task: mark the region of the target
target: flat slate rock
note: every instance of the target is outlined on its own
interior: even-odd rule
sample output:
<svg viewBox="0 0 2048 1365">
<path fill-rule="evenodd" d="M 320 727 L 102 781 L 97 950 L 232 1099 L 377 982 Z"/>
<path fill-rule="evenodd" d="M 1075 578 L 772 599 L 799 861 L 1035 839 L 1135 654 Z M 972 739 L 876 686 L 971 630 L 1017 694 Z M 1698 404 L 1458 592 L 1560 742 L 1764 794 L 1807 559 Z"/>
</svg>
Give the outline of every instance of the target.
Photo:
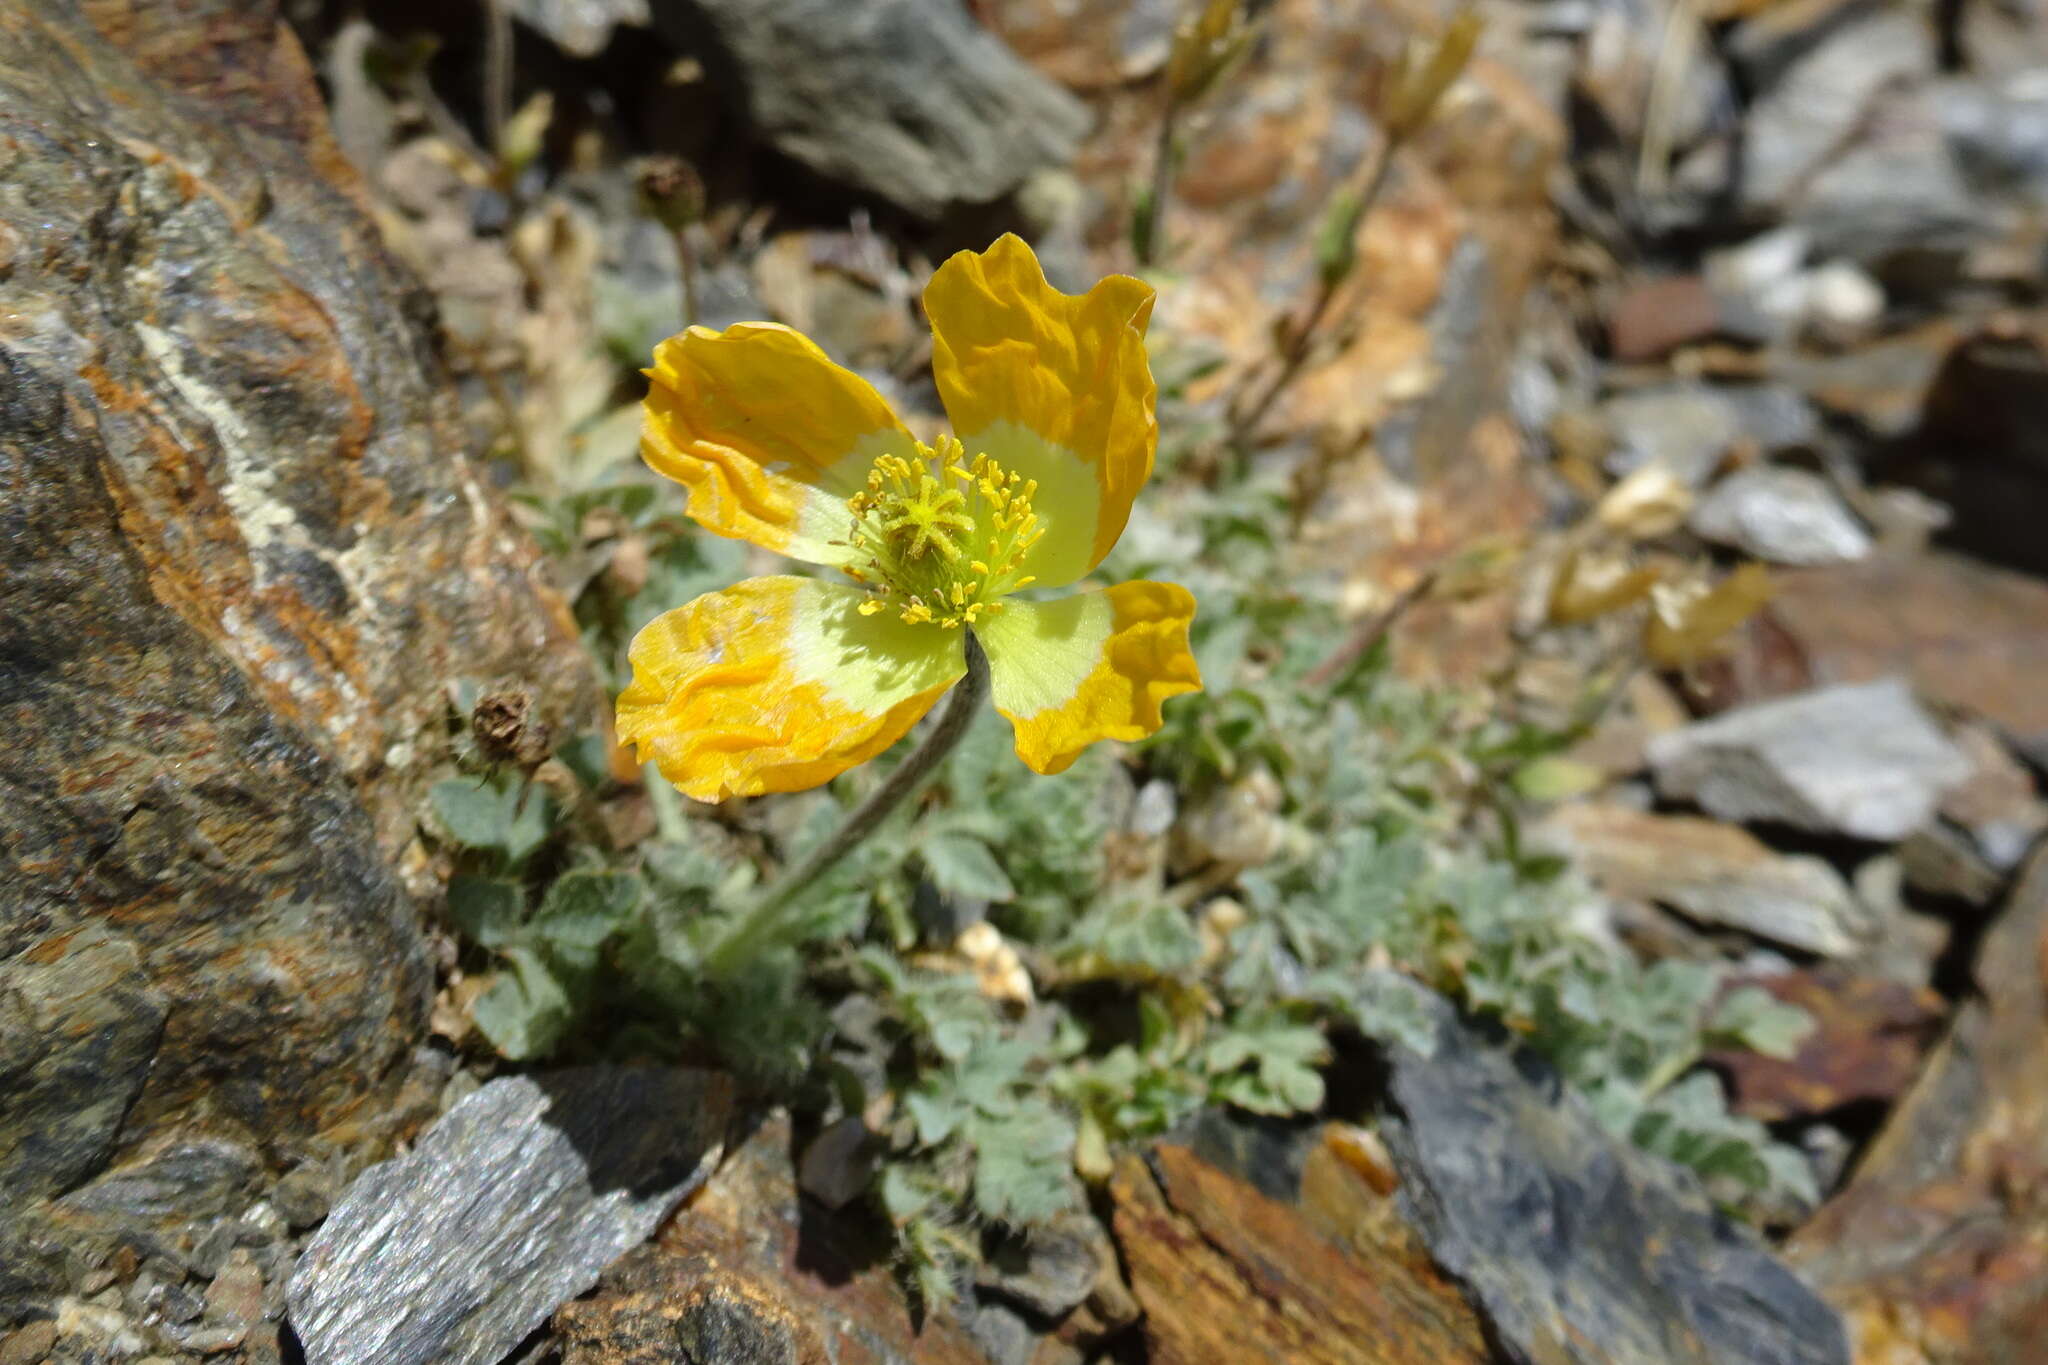
<svg viewBox="0 0 2048 1365">
<path fill-rule="evenodd" d="M 288 1314 L 310 1365 L 489 1365 L 501 1359 L 563 1303 L 589 1288 L 612 1261 L 647 1238 L 681 1199 L 701 1185 L 722 1154 L 732 1100 L 728 1081 L 713 1073 L 647 1068 L 596 1067 L 494 1080 L 448 1111 L 406 1156 L 370 1168 L 351 1186 L 307 1248 L 290 1281 Z"/>
<path fill-rule="evenodd" d="M 1847 957 L 1867 948 L 1879 929 L 1877 918 L 1859 902 L 1840 873 L 1818 857 L 1778 854 L 1740 827 L 1698 817 L 1657 815 L 1612 803 L 1586 801 L 1567 804 L 1531 830 L 1532 839 L 1573 859 L 1599 887 L 1613 895 L 1665 904 L 1704 924 L 1733 928 L 1822 957 Z"/>
<path fill-rule="evenodd" d="M 828 179 L 880 197 L 920 217 L 934 218 L 955 205 L 991 203 L 1012 191 L 1032 172 L 1071 161 L 1092 120 L 1084 104 L 1022 61 L 954 0 L 679 0 L 654 8 L 654 26 L 687 50 L 698 52 L 738 104 L 755 133 L 775 149 Z"/>
<path fill-rule="evenodd" d="M 1693 801 L 1723 820 L 1779 823 L 1814 832 L 1879 842 L 1900 840 L 1928 822 L 1944 792 L 1970 778 L 1973 765 L 1919 704 L 1903 679 L 1887 679 L 1863 685 L 1832 687 L 1736 710 L 1653 738 L 1646 753 L 1661 794 Z"/>
<path fill-rule="evenodd" d="M 1401 1199 L 1441 1267 L 1464 1282 L 1505 1358 L 1526 1365 L 1850 1365 L 1847 1337 L 1836 1313 L 1776 1257 L 1722 1215 L 1676 1170 L 1608 1133 L 1539 1063 L 1490 1046 L 1443 1008 L 1433 1056 L 1393 1049 L 1391 1091 L 1395 1119 L 1383 1130 L 1401 1178 Z"/>
</svg>

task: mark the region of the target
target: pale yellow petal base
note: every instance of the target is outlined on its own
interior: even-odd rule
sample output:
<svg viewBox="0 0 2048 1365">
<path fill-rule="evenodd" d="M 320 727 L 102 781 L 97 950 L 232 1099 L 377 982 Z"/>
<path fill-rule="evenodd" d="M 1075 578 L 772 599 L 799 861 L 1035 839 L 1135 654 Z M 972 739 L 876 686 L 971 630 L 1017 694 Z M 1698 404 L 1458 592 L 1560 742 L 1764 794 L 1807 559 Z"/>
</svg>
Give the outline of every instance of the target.
<svg viewBox="0 0 2048 1365">
<path fill-rule="evenodd" d="M 706 802 L 814 787 L 877 755 L 903 737 L 966 669 L 960 632 L 858 614 L 866 595 L 851 586 L 787 576 L 755 578 L 696 599 L 657 618 L 641 631 L 630 648 L 633 679 L 618 701 L 618 735 L 688 796 Z"/>
<path fill-rule="evenodd" d="M 1199 671 L 1188 647 L 1188 630 L 1196 609 L 1192 594 L 1178 585 L 1137 581 L 1045 603 L 1005 602 L 1002 609 L 975 628 L 990 658 L 993 698 L 998 710 L 1013 722 L 1018 757 L 1039 773 L 1063 772 L 1091 744 L 1101 739 L 1136 740 L 1155 732 L 1163 722 L 1161 704 L 1166 698 L 1200 689 Z"/>
</svg>

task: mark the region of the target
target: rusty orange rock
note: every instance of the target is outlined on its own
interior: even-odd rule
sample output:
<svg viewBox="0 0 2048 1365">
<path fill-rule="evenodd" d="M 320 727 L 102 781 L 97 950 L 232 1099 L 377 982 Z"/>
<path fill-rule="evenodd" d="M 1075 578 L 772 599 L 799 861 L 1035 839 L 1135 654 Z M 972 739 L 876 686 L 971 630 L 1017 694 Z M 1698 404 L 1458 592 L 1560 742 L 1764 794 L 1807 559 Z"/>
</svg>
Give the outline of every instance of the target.
<svg viewBox="0 0 2048 1365">
<path fill-rule="evenodd" d="M 424 784 L 444 757 L 448 685 L 462 679 L 529 684 L 550 720 L 584 725 L 595 691 L 561 603 L 540 581 L 539 558 L 473 465 L 414 281 L 383 251 L 352 173 L 331 140 L 307 60 L 271 0 L 203 0 L 170 8 L 129 0 L 59 0 L 0 11 L 0 158 L 11 186 L 0 280 L 0 731 L 0 1017 L 28 1022 L 29 1051 L 0 1059 L 0 1189 L 21 1200 L 70 1188 L 153 1136 L 191 1129 L 265 1143 L 321 1131 L 391 1089 L 425 1026 L 430 976 L 416 894 L 399 873 Z"/>
</svg>

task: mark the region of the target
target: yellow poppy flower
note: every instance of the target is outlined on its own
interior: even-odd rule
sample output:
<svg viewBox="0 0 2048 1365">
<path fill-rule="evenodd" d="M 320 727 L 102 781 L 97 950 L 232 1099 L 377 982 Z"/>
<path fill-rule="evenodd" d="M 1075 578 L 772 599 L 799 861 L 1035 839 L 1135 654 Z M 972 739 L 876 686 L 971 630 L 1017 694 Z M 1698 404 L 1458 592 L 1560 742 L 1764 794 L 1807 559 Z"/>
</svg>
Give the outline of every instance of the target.
<svg viewBox="0 0 2048 1365">
<path fill-rule="evenodd" d="M 688 513 L 708 530 L 845 572 L 848 582 L 770 575 L 703 596 L 652 621 L 631 644 L 632 681 L 618 701 L 619 736 L 689 796 L 703 801 L 815 787 L 899 740 L 966 671 L 965 634 L 970 629 L 988 656 L 994 705 L 1014 724 L 1017 754 L 1039 773 L 1060 772 L 1097 739 L 1138 739 L 1160 727 L 1162 700 L 1201 686 L 1186 640 L 1194 598 L 1179 585 L 1137 581 L 1039 603 L 1011 597 L 1018 589 L 1069 586 L 1094 569 L 1116 543 L 1155 459 L 1155 389 L 1143 343 L 1154 292 L 1135 278 L 1112 275 L 1078 298 L 1052 289 L 1026 243 L 1006 234 L 985 253 L 959 252 L 936 271 L 923 297 L 934 334 L 934 375 L 955 435 L 918 443 L 875 390 L 792 329 L 764 322 L 688 330 L 657 347 L 641 451 L 648 464 L 689 489 Z"/>
</svg>

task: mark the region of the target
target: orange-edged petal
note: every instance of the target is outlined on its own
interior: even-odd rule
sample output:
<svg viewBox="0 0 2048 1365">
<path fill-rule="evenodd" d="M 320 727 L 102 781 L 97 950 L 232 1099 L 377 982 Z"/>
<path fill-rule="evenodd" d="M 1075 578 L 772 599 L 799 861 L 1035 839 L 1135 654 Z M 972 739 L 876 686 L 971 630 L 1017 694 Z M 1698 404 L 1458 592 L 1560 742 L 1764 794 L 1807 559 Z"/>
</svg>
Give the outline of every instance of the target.
<svg viewBox="0 0 2048 1365">
<path fill-rule="evenodd" d="M 786 576 L 753 578 L 696 599 L 649 622 L 631 644 L 632 681 L 618 700 L 618 735 L 684 793 L 703 802 L 813 787 L 882 752 L 907 732 L 966 670 L 961 632 L 903 623 L 890 614 L 859 615 L 865 594 L 850 585 Z"/>
<path fill-rule="evenodd" d="M 1155 732 L 1162 723 L 1161 703 L 1166 698 L 1201 688 L 1199 671 L 1188 646 L 1188 630 L 1196 609 L 1192 594 L 1178 585 L 1134 580 L 1106 589 L 1037 604 L 1008 599 L 974 628 L 990 660 L 993 699 L 998 710 L 1014 723 L 1017 755 L 1039 773 L 1056 773 L 1068 767 L 1088 745 L 1102 739 L 1135 740 Z"/>
<path fill-rule="evenodd" d="M 1044 587 L 1071 583 L 1099 564 L 1122 534 L 1132 501 L 1151 473 L 1157 441 L 1156 392 L 1143 341 L 1155 296 L 1151 287 L 1130 276 L 1107 276 L 1083 296 L 1069 296 L 1049 286 L 1029 245 L 1007 233 L 984 253 L 958 252 L 936 271 L 923 296 L 935 337 L 934 375 L 952 425 L 970 455 L 983 452 L 1040 486 L 1033 503 L 1048 528 L 1027 566 Z"/>
<path fill-rule="evenodd" d="M 642 454 L 649 466 L 689 488 L 688 514 L 716 534 L 743 539 L 800 560 L 831 565 L 844 561 L 847 551 L 832 542 L 845 536 L 851 521 L 844 501 L 860 488 L 876 455 L 912 453 L 913 443 L 907 430 L 872 384 L 833 362 L 807 337 L 776 323 L 740 323 L 719 332 L 696 325 L 658 345 L 645 407 Z"/>
</svg>

